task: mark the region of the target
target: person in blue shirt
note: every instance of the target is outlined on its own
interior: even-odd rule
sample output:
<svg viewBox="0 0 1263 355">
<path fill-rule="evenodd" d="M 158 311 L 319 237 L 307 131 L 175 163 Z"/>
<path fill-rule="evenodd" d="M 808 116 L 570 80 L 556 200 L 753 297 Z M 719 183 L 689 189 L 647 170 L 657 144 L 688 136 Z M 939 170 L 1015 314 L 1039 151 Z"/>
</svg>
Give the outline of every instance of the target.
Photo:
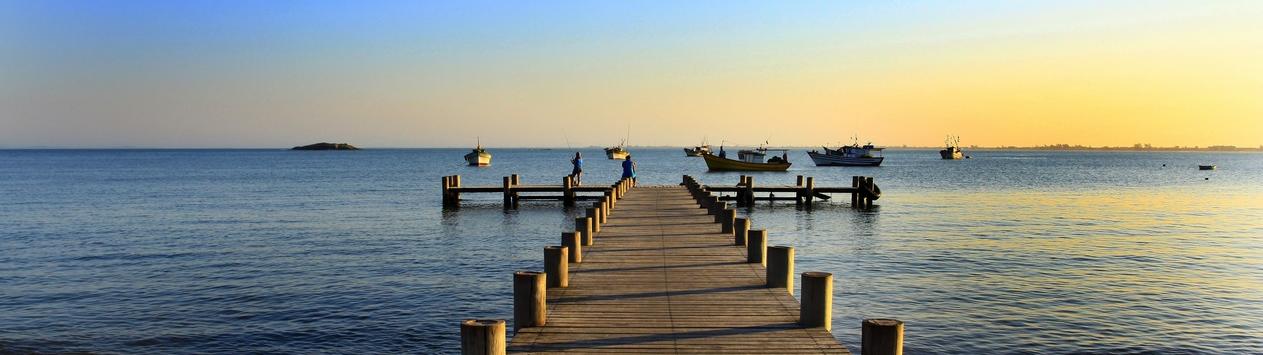
<svg viewBox="0 0 1263 355">
<path fill-rule="evenodd" d="M 637 167 L 635 162 L 633 162 L 631 155 L 628 155 L 622 164 L 622 178 L 629 178 L 634 180 L 636 177 L 636 173 Z"/>
<path fill-rule="evenodd" d="M 583 161 L 579 152 L 576 152 L 575 156 L 571 161 L 573 167 L 571 176 L 576 186 L 581 185 L 581 180 L 583 171 L 582 170 Z"/>
</svg>

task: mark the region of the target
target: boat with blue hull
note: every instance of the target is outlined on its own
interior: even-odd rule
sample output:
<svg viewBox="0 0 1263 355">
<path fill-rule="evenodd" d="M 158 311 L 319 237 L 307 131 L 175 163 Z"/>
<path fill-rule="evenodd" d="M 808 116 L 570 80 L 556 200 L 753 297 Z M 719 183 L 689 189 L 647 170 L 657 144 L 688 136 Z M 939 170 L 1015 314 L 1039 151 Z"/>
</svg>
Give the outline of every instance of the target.
<svg viewBox="0 0 1263 355">
<path fill-rule="evenodd" d="M 831 149 L 823 146 L 824 154 L 814 150 L 807 153 L 817 166 L 880 166 L 884 159 L 881 155 L 882 148 L 874 147 L 871 143 L 863 146 L 854 145 L 850 146 L 844 146 L 839 149 Z"/>
</svg>

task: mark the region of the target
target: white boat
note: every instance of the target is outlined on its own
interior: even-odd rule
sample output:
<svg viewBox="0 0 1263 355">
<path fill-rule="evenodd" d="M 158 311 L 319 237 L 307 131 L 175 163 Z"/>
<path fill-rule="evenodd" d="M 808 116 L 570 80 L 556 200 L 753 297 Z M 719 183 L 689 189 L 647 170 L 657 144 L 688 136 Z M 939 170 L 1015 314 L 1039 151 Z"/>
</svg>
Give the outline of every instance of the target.
<svg viewBox="0 0 1263 355">
<path fill-rule="evenodd" d="M 615 160 L 625 160 L 630 153 L 621 145 L 615 147 L 603 148 L 606 154 L 608 159 Z"/>
<path fill-rule="evenodd" d="M 949 135 L 945 141 L 945 149 L 939 151 L 942 160 L 957 160 L 962 159 L 965 157 L 962 150 L 959 147 L 959 137 L 954 137 Z"/>
<path fill-rule="evenodd" d="M 844 146 L 839 149 L 831 149 L 827 147 L 822 147 L 826 152 L 810 151 L 808 154 L 817 166 L 879 166 L 885 158 L 881 156 L 881 151 L 885 148 L 877 148 L 870 143 L 863 146 L 859 146 L 855 144 L 851 146 Z"/>
<path fill-rule="evenodd" d="M 492 156 L 479 145 L 469 153 L 464 156 L 469 166 L 490 166 Z"/>
</svg>

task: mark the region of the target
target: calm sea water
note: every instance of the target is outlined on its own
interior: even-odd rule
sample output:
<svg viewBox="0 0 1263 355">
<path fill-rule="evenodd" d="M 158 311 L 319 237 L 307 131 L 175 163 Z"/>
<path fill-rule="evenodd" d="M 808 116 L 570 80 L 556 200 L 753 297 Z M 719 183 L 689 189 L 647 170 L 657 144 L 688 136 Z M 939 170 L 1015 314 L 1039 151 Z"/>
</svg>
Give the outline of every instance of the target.
<svg viewBox="0 0 1263 355">
<path fill-rule="evenodd" d="M 463 167 L 463 150 L 425 149 L 304 152 L 274 150 L 0 151 L 0 352 L 204 353 L 217 352 L 449 353 L 458 351 L 458 322 L 465 318 L 511 318 L 511 271 L 542 268 L 542 246 L 554 244 L 575 213 L 548 202 L 528 203 L 516 211 L 502 212 L 497 196 L 472 196 L 458 212 L 439 208 L 439 176 L 460 173 L 464 184 L 498 184 L 501 176 L 518 172 L 526 182 L 557 182 L 568 170 L 568 150 L 494 150 L 494 167 Z M 817 168 L 798 150 L 790 173 L 757 173 L 755 183 L 792 183 L 795 174 L 816 176 L 818 185 L 847 185 L 851 175 L 873 175 L 885 194 L 873 211 L 853 211 L 838 201 L 806 212 L 785 204 L 743 211 L 768 230 L 770 243 L 798 247 L 798 269 L 834 272 L 836 278 L 834 335 L 857 352 L 861 318 L 890 317 L 905 320 L 908 353 L 1261 353 L 1263 348 L 1263 154 L 976 151 L 968 161 L 940 161 L 935 151 L 889 151 L 881 168 Z M 734 184 L 738 174 L 706 173 L 703 162 L 676 149 L 636 149 L 642 183 L 677 183 L 684 173 L 711 184 Z M 598 149 L 586 149 L 589 183 L 614 181 L 617 163 L 603 159 Z M 1197 171 L 1198 164 L 1217 163 L 1219 171 Z"/>
</svg>

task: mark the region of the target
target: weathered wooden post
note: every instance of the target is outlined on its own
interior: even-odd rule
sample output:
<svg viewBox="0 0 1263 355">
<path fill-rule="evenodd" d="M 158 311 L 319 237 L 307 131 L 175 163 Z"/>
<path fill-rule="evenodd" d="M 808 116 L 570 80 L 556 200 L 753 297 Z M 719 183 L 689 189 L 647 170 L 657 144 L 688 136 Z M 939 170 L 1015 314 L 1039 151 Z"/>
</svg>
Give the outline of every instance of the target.
<svg viewBox="0 0 1263 355">
<path fill-rule="evenodd" d="M 793 282 L 795 251 L 794 247 L 782 246 L 772 246 L 767 248 L 767 254 L 766 287 L 771 288 L 782 288 L 792 295 L 793 289 Z"/>
<path fill-rule="evenodd" d="M 739 188 L 745 186 L 747 180 L 745 175 L 740 175 L 739 180 L 736 186 L 740 189 L 735 192 L 736 204 L 739 207 L 746 207 L 745 190 Z"/>
<path fill-rule="evenodd" d="M 803 192 L 806 205 L 810 207 L 814 201 L 814 177 L 807 177 L 805 183 Z"/>
<path fill-rule="evenodd" d="M 564 246 L 548 246 L 544 248 L 545 270 L 547 287 L 551 287 L 564 288 L 568 287 L 568 265 L 569 257 L 568 248 Z"/>
<path fill-rule="evenodd" d="M 751 226 L 751 220 L 748 218 L 735 218 L 734 227 L 734 245 L 739 246 L 745 246 L 747 243 L 748 233 Z"/>
<path fill-rule="evenodd" d="M 503 197 L 504 209 L 510 209 L 513 207 L 512 188 L 512 181 L 510 176 L 504 176 L 503 179 Z"/>
<path fill-rule="evenodd" d="M 515 186 L 520 185 L 520 181 L 519 176 L 518 174 L 511 174 L 510 177 L 511 175 L 512 184 Z"/>
<path fill-rule="evenodd" d="M 457 188 L 461 186 L 461 179 L 460 175 L 452 175 L 452 187 L 457 187 Z"/>
<path fill-rule="evenodd" d="M 574 206 L 575 202 L 575 194 L 573 190 L 573 179 L 570 175 L 563 178 L 562 191 L 563 206 L 568 207 Z"/>
<path fill-rule="evenodd" d="M 766 230 L 749 230 L 747 236 L 747 263 L 758 263 L 766 267 L 766 255 L 767 235 Z"/>
<path fill-rule="evenodd" d="M 568 248 L 568 259 L 569 263 L 577 264 L 582 262 L 582 243 L 581 236 L 574 232 L 562 232 L 561 245 Z"/>
<path fill-rule="evenodd" d="M 903 341 L 904 325 L 902 321 L 891 319 L 865 319 L 862 324 L 862 340 L 861 355 L 902 355 L 903 351 Z"/>
<path fill-rule="evenodd" d="M 806 327 L 822 327 L 827 331 L 831 331 L 831 314 L 833 287 L 833 278 L 831 273 L 819 272 L 803 272 L 800 278 L 802 283 L 799 324 Z"/>
<path fill-rule="evenodd" d="M 797 206 L 803 205 L 805 196 L 803 189 L 799 189 L 795 191 L 795 202 Z M 802 187 L 804 183 L 804 175 L 796 175 L 796 187 Z"/>
<path fill-rule="evenodd" d="M 718 196 L 710 196 L 708 203 L 708 213 L 713 215 L 718 213 L 719 204 L 721 203 Z"/>
<path fill-rule="evenodd" d="M 866 189 L 865 198 L 865 208 L 871 208 L 873 203 L 873 199 L 874 195 L 871 193 L 875 190 L 874 185 L 873 177 L 865 177 L 865 191 Z"/>
<path fill-rule="evenodd" d="M 728 209 L 728 202 L 717 202 L 716 206 L 714 210 L 715 211 L 714 216 L 714 222 L 719 223 L 723 223 L 724 211 Z"/>
<path fill-rule="evenodd" d="M 441 180 L 442 180 L 441 194 L 442 200 L 442 207 L 447 208 L 452 207 L 451 199 L 450 194 L 451 187 L 450 183 L 451 177 L 449 176 L 443 176 Z"/>
<path fill-rule="evenodd" d="M 506 321 L 499 319 L 467 319 L 461 323 L 461 343 L 462 355 L 506 355 Z"/>
<path fill-rule="evenodd" d="M 515 331 L 522 328 L 546 325 L 546 276 L 544 272 L 526 271 L 520 271 L 514 273 L 514 308 L 514 327 Z"/>
<path fill-rule="evenodd" d="M 575 225 L 576 233 L 580 235 L 583 246 L 593 246 L 593 230 L 591 218 L 585 217 L 577 217 L 575 220 Z"/>
<path fill-rule="evenodd" d="M 594 234 L 600 232 L 600 223 L 596 223 L 599 221 L 599 209 L 594 207 L 586 209 L 586 216 L 591 222 L 592 231 Z"/>
<path fill-rule="evenodd" d="M 754 191 L 754 180 L 753 176 L 748 176 L 747 179 L 745 188 L 746 190 L 745 196 L 746 200 L 746 206 L 751 207 L 755 204 Z"/>
<path fill-rule="evenodd" d="M 452 175 L 450 182 L 451 187 L 448 191 L 449 198 L 453 208 L 459 207 L 460 199 L 460 190 L 461 184 L 460 175 Z"/>
<path fill-rule="evenodd" d="M 596 211 L 596 225 L 602 225 L 606 223 L 607 210 L 604 199 L 602 199 L 593 203 L 593 207 Z"/>
<path fill-rule="evenodd" d="M 852 176 L 852 187 L 855 191 L 851 193 L 851 207 L 855 208 L 859 207 L 859 194 L 858 190 L 860 186 L 859 179 L 861 178 L 858 176 Z"/>
<path fill-rule="evenodd" d="M 720 214 L 722 215 L 721 224 L 721 233 L 728 235 L 733 235 L 734 230 L 735 218 L 735 210 L 731 208 L 727 208 Z"/>
</svg>

